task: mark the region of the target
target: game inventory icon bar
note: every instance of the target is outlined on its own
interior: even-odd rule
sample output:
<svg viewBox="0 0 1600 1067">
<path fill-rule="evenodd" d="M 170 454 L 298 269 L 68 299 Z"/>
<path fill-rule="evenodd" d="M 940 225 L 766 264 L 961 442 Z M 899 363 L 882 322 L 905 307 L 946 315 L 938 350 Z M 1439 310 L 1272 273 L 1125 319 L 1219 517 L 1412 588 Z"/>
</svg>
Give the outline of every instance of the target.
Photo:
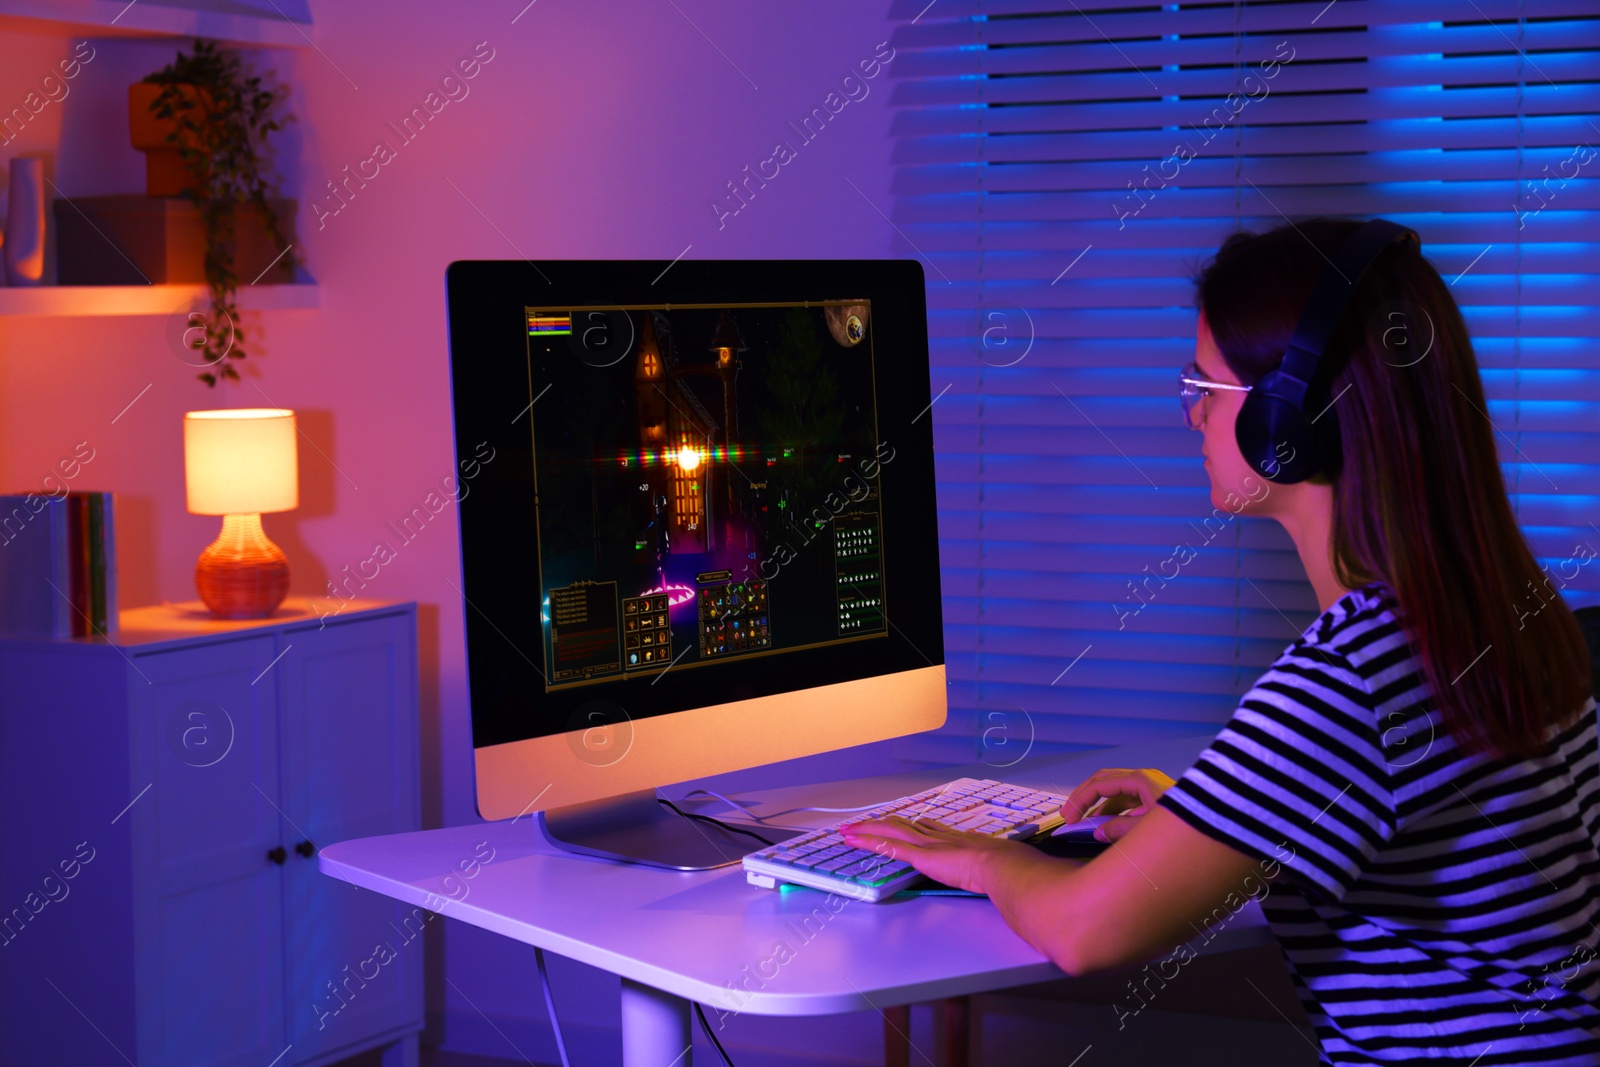
<svg viewBox="0 0 1600 1067">
<path fill-rule="evenodd" d="M 884 588 L 877 516 L 867 513 L 853 513 L 837 516 L 834 525 L 834 544 L 838 631 L 841 636 L 886 631 L 887 623 L 884 608 Z"/>
<path fill-rule="evenodd" d="M 528 332 L 530 336 L 547 336 L 568 335 L 572 333 L 571 315 L 563 315 L 537 314 L 530 312 L 527 316 Z"/>
<path fill-rule="evenodd" d="M 623 598 L 624 665 L 630 669 L 671 662 L 671 631 L 668 619 L 668 594 L 659 594 L 648 596 Z"/>
<path fill-rule="evenodd" d="M 762 650 L 771 647 L 768 595 L 768 583 L 761 578 L 749 581 L 700 587 L 698 596 L 699 612 L 699 637 L 701 656 L 710 657 Z"/>
</svg>

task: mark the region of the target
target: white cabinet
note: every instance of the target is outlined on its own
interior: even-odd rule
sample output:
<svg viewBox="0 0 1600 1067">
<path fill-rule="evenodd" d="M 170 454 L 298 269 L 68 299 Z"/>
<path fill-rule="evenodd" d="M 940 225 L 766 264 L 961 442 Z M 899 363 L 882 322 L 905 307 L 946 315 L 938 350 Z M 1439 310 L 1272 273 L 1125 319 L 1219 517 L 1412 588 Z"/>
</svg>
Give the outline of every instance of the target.
<svg viewBox="0 0 1600 1067">
<path fill-rule="evenodd" d="M 282 1015 L 285 915 L 282 906 L 285 886 L 300 873 L 266 859 L 268 849 L 292 842 L 273 805 L 281 806 L 278 764 L 280 704 L 272 671 L 253 682 L 276 652 L 274 638 L 265 636 L 132 656 L 127 689 L 132 698 L 131 767 L 149 770 L 131 777 L 129 799 L 150 786 L 121 819 L 131 836 L 130 903 L 132 907 L 134 992 L 141 1005 L 135 1062 L 247 1067 L 284 1048 Z"/>
<path fill-rule="evenodd" d="M 195 1067 L 322 1065 L 380 1045 L 395 1064 L 414 1063 L 422 1021 L 422 937 L 407 938 L 406 908 L 317 873 L 314 851 L 318 843 L 420 828 L 414 606 L 358 603 L 325 626 L 292 601 L 278 619 L 221 623 L 185 606 L 124 612 L 116 641 L 0 639 L 0 1066 L 126 1064 Z"/>
</svg>

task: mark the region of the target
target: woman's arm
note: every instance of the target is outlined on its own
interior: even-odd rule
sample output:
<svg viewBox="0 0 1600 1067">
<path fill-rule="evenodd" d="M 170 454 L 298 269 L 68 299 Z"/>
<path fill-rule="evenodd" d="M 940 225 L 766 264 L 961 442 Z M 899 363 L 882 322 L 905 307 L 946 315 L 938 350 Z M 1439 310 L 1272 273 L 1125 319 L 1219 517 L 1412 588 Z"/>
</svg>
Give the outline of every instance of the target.
<svg viewBox="0 0 1600 1067">
<path fill-rule="evenodd" d="M 1010 869 L 1000 860 L 990 895 L 1011 927 L 1072 975 L 1139 963 L 1174 950 L 1212 925 L 1225 922 L 1251 897 L 1258 899 L 1267 892 L 1266 879 L 1276 873 L 1277 863 L 1266 869 L 1258 861 L 1203 834 L 1166 808 L 1154 807 L 1136 825 L 1095 859 L 1074 869 L 1055 869 L 1043 878 L 1039 872 Z"/>
<path fill-rule="evenodd" d="M 858 823 L 845 836 L 848 843 L 894 855 L 941 882 L 988 894 L 1012 929 L 1070 976 L 1137 963 L 1175 950 L 1211 926 L 1223 924 L 1250 899 L 1260 899 L 1280 867 L 1274 860 L 1258 861 L 1205 835 L 1165 808 L 1156 806 L 1120 839 L 1088 863 L 1050 857 L 1025 844 L 951 830 L 936 823 L 895 818 Z"/>
</svg>

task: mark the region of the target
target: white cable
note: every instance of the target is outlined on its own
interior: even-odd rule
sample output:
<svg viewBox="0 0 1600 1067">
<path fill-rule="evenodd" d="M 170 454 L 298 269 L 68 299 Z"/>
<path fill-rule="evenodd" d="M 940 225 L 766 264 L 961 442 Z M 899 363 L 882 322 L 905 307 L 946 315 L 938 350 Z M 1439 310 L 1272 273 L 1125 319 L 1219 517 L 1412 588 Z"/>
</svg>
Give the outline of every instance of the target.
<svg viewBox="0 0 1600 1067">
<path fill-rule="evenodd" d="M 562 1067 L 571 1067 L 555 1008 L 546 969 L 546 963 L 542 949 L 535 945 L 536 964 L 549 1018 L 552 1026 Z"/>
<path fill-rule="evenodd" d="M 874 809 L 905 798 L 897 797 L 890 800 L 853 807 L 827 807 L 809 806 L 792 808 L 762 816 L 754 814 L 752 805 L 735 800 L 715 791 L 703 789 L 695 789 L 684 795 L 685 800 L 698 794 L 714 797 L 739 810 L 758 822 L 764 822 L 768 819 L 797 812 L 845 813 Z"/>
</svg>

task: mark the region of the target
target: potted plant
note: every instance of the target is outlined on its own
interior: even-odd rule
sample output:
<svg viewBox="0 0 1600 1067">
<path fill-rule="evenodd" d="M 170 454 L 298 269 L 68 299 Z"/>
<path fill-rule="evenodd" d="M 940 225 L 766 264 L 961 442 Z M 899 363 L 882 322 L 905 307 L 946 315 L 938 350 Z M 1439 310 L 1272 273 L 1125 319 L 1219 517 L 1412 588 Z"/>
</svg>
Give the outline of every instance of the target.
<svg viewBox="0 0 1600 1067">
<path fill-rule="evenodd" d="M 291 119 L 278 114 L 282 93 L 255 75 L 246 76 L 238 56 L 221 52 L 213 42 L 197 39 L 191 54 L 179 52 L 173 62 L 130 88 L 130 116 L 136 148 L 148 143 L 147 192 L 152 196 L 185 196 L 197 205 L 204 242 L 204 273 L 211 300 L 202 342 L 195 345 L 208 368 L 198 377 L 212 387 L 221 379 L 239 380 L 234 362 L 246 356 L 236 304 L 241 223 L 263 226 L 275 254 L 284 253 L 271 265 L 275 280 L 293 278 L 293 256 L 268 201 L 265 155 L 267 138 Z"/>
</svg>

